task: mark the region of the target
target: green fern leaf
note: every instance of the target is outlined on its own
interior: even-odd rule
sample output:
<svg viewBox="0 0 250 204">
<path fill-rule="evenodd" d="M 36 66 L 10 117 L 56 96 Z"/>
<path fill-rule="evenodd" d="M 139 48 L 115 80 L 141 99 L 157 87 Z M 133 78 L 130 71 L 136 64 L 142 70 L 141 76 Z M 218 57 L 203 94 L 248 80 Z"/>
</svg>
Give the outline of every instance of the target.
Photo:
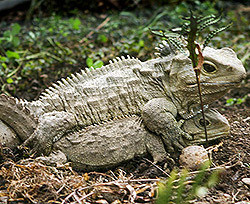
<svg viewBox="0 0 250 204">
<path fill-rule="evenodd" d="M 230 27 L 232 24 L 231 22 L 230 24 L 229 24 L 226 26 L 216 29 L 215 30 L 210 32 L 206 38 L 203 44 L 203 51 L 204 49 L 208 44 L 214 36 Z"/>
<path fill-rule="evenodd" d="M 221 20 L 221 16 L 217 17 L 219 18 L 211 18 L 201 23 L 203 24 L 199 25 L 198 30 L 198 32 L 200 32 L 206 28 L 217 23 Z"/>
<path fill-rule="evenodd" d="M 200 19 L 197 19 L 197 23 L 199 24 L 203 24 L 201 23 L 210 19 L 214 19 L 217 17 L 213 14 L 212 14 L 210 15 L 209 15 L 202 17 L 202 16 L 198 18 Z"/>
</svg>

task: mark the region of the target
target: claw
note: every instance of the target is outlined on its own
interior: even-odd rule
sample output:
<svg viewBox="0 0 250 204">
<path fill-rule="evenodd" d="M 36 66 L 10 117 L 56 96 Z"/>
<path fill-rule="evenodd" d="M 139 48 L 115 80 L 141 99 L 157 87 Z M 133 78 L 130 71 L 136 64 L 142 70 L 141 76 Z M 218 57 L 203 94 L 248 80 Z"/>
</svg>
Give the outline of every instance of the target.
<svg viewBox="0 0 250 204">
<path fill-rule="evenodd" d="M 180 150 L 181 150 L 185 147 L 179 143 L 179 141 L 174 140 L 173 143 L 173 145 L 179 149 Z"/>
<path fill-rule="evenodd" d="M 183 131 L 183 135 L 182 135 L 185 139 L 190 140 L 194 139 L 193 138 L 192 136 L 184 132 Z"/>
<path fill-rule="evenodd" d="M 185 148 L 187 145 L 183 138 L 181 136 L 178 140 L 181 145 Z"/>
</svg>

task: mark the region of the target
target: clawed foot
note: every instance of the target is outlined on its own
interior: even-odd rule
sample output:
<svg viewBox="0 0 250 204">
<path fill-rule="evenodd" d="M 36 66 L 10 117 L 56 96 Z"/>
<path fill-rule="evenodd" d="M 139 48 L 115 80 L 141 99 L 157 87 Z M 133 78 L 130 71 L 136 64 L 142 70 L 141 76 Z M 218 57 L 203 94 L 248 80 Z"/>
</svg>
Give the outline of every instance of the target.
<svg viewBox="0 0 250 204">
<path fill-rule="evenodd" d="M 45 156 L 37 157 L 36 160 L 38 160 L 43 161 L 46 165 L 55 166 L 58 164 L 63 164 L 67 162 L 67 159 L 64 153 L 59 150 L 51 152 L 49 156 Z"/>
<path fill-rule="evenodd" d="M 192 140 L 192 136 L 191 136 L 188 134 L 184 132 L 181 132 L 181 134 L 175 135 L 163 135 L 162 137 L 163 141 L 166 146 L 167 150 L 171 153 L 176 151 L 175 150 L 176 148 L 179 152 L 180 151 L 188 145 L 186 144 L 185 140 Z"/>
<path fill-rule="evenodd" d="M 166 169 L 170 167 L 175 165 L 175 163 L 174 159 L 170 157 L 170 154 L 166 154 L 162 155 L 157 155 L 154 157 L 154 161 L 153 164 L 158 165 L 163 165 L 164 163 L 164 169 Z"/>
</svg>

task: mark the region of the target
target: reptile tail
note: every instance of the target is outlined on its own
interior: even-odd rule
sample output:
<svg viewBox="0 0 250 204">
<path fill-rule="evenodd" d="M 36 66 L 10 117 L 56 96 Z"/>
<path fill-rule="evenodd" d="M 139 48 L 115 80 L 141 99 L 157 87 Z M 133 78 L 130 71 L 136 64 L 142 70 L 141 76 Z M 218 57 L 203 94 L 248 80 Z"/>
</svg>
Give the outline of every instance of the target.
<svg viewBox="0 0 250 204">
<path fill-rule="evenodd" d="M 31 115 L 29 110 L 21 105 L 19 102 L 12 97 L 8 97 L 8 96 L 2 94 L 1 96 L 0 94 L 0 122 L 2 121 L 4 124 L 14 131 L 21 140 L 24 141 L 33 133 L 37 125 L 37 122 L 35 118 Z"/>
</svg>

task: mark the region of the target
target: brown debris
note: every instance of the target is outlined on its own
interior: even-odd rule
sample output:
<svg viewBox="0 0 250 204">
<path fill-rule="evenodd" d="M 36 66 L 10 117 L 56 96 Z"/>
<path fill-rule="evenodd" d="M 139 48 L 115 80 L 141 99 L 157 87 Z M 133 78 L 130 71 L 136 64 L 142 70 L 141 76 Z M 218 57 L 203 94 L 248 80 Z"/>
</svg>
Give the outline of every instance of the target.
<svg viewBox="0 0 250 204">
<path fill-rule="evenodd" d="M 129 178 L 124 171 L 120 170 L 119 169 L 117 177 L 112 171 L 109 176 L 108 174 L 92 172 L 83 174 L 78 173 L 72 170 L 69 164 L 54 167 L 45 165 L 39 161 L 30 159 L 26 159 L 18 162 L 8 161 L 1 165 L 0 173 L 0 177 L 3 181 L 1 186 L 0 195 L 0 202 L 2 197 L 9 201 L 19 201 L 25 203 L 37 203 L 41 202 L 50 203 L 104 203 L 111 203 L 115 204 L 124 203 L 133 203 L 137 201 L 142 201 L 143 203 L 152 202 L 154 199 L 154 190 L 158 187 L 156 182 L 160 179 L 132 179 L 130 174 Z"/>
</svg>

